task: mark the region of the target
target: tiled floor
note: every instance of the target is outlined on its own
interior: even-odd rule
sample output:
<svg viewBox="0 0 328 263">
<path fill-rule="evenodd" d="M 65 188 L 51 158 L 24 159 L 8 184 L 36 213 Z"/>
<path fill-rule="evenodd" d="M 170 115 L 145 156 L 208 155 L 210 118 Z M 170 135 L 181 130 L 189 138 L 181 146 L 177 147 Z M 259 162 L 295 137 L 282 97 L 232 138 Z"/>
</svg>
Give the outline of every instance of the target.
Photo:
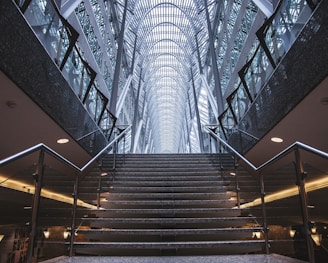
<svg viewBox="0 0 328 263">
<path fill-rule="evenodd" d="M 286 257 L 279 255 L 274 254 L 270 255 L 254 255 L 232 256 L 190 256 L 168 257 L 75 257 L 71 258 L 65 257 L 61 257 L 51 260 L 43 261 L 43 263 L 243 263 L 247 262 L 256 263 L 300 263 L 305 262 L 299 260 Z"/>
</svg>

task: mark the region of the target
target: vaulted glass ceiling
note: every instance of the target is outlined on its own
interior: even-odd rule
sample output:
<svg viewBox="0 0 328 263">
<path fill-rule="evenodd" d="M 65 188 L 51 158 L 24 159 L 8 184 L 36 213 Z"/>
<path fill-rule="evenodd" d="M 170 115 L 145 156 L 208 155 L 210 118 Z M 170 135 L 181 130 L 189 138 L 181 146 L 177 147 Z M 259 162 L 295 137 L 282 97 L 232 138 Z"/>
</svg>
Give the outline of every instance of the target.
<svg viewBox="0 0 328 263">
<path fill-rule="evenodd" d="M 129 1 L 119 0 L 117 7 L 118 19 L 121 24 L 126 1 L 128 6 L 125 28 L 124 41 L 125 53 L 129 64 L 133 59 L 135 46 L 135 66 L 133 72 L 133 87 L 137 89 L 140 77 L 141 81 L 140 95 L 138 101 L 141 118 L 144 126 L 144 138 L 152 138 L 147 144 L 152 144 L 153 152 L 172 152 L 185 151 L 181 148 L 181 140 L 189 140 L 190 147 L 199 148 L 198 133 L 194 126 L 196 119 L 194 111 L 195 105 L 192 82 L 198 80 L 200 74 L 197 50 L 197 38 L 200 49 L 200 58 L 204 63 L 208 48 L 208 37 L 205 7 L 205 1 L 193 0 L 151 0 L 143 0 Z M 203 122 L 207 122 L 208 116 L 207 103 L 203 103 L 199 107 Z M 208 0 L 207 2 L 210 19 L 212 19 L 214 11 L 214 0 Z M 197 88 L 198 99 L 202 100 L 202 90 Z"/>
</svg>

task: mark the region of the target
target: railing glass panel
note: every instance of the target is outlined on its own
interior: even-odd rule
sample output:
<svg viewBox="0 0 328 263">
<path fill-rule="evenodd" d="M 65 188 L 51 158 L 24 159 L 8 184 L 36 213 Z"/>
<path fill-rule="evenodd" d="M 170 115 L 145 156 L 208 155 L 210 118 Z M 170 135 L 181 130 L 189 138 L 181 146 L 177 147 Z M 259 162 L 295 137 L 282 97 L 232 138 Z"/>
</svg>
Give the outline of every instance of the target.
<svg viewBox="0 0 328 263">
<path fill-rule="evenodd" d="M 206 131 L 219 141 L 219 145 L 224 147 L 223 152 L 230 152 L 235 157 L 239 164 L 245 167 L 247 171 L 237 168 L 229 174 L 236 177 L 235 191 L 241 208 L 250 210 L 250 214 L 255 215 L 259 224 L 263 226 L 263 232 L 258 234 L 259 239 L 267 237 L 268 242 L 267 253 L 275 253 L 311 262 L 326 262 L 328 258 L 327 240 L 328 215 L 325 203 L 328 186 L 327 172 L 328 168 L 328 154 L 304 144 L 297 142 L 287 148 L 262 165 L 256 167 L 207 127 L 204 127 Z"/>
<path fill-rule="evenodd" d="M 245 74 L 244 79 L 247 84 L 248 89 L 249 89 L 253 99 L 254 98 L 255 98 L 270 76 L 273 71 L 273 68 L 268 59 L 263 49 L 260 47 L 256 53 L 252 61 Z"/>
<path fill-rule="evenodd" d="M 37 262 L 48 259 L 64 255 L 68 255 L 68 244 L 70 240 L 71 232 L 74 195 L 74 186 L 77 174 L 73 171 L 69 169 L 62 169 L 62 164 L 50 156 L 45 156 L 45 162 L 46 166 L 44 172 L 42 190 L 45 194 L 49 194 L 49 198 L 41 198 L 40 201 L 39 212 L 37 224 L 37 230 L 36 241 L 34 251 L 36 251 L 34 257 L 37 258 Z M 77 213 L 76 223 L 78 226 L 83 215 L 81 213 Z M 84 194 L 85 190 L 80 187 L 79 200 Z M 74 236 L 77 240 L 82 237 L 78 236 Z"/>
<path fill-rule="evenodd" d="M 87 94 L 85 101 L 85 105 L 88 111 L 92 116 L 94 120 L 98 123 L 100 120 L 101 115 L 103 110 L 107 103 L 107 99 L 100 93 L 97 90 L 94 85 L 92 85 L 90 90 Z"/>
<path fill-rule="evenodd" d="M 65 65 L 62 72 L 64 76 L 69 83 L 71 87 L 79 98 L 82 100 L 86 94 L 87 89 L 91 81 L 91 77 L 82 59 L 76 49 L 72 49 L 74 50 L 71 52 Z"/>
<path fill-rule="evenodd" d="M 229 108 L 223 112 L 220 116 L 219 119 L 221 130 L 224 133 L 225 137 L 229 137 L 229 136 L 233 131 L 233 129 L 235 125 L 235 121 L 232 113 L 230 109 Z"/>
<path fill-rule="evenodd" d="M 289 49 L 293 43 L 296 39 L 299 33 L 310 17 L 312 12 L 310 7 L 308 5 L 306 0 L 301 1 L 297 1 L 283 1 L 279 8 L 279 10 L 272 21 L 268 26 L 268 28 L 264 38 L 265 39 L 265 43 L 270 51 L 271 55 L 275 62 L 277 64 L 284 55 Z"/>
<path fill-rule="evenodd" d="M 24 15 L 30 25 L 49 54 L 54 60 L 58 66 L 61 65 L 70 45 L 70 40 L 69 33 L 66 28 L 62 23 L 56 11 L 50 1 L 32 0 L 25 11 Z"/>
<path fill-rule="evenodd" d="M 78 34 L 70 24 L 60 15 L 54 2 L 49 0 L 31 0 L 18 5 L 22 9 L 26 4 L 26 10 L 24 10 L 24 15 L 27 21 L 50 56 L 57 65 L 74 92 L 85 105 L 85 107 L 95 121 L 99 124 L 103 113 L 108 101 L 97 87 L 95 82 L 96 73 L 88 64 L 83 57 L 76 42 Z"/>
<path fill-rule="evenodd" d="M 264 183 L 265 189 L 267 224 L 269 229 L 268 236 L 270 243 L 270 253 L 277 253 L 283 255 L 300 259 L 307 260 L 306 239 L 304 233 L 303 235 L 302 215 L 297 186 L 295 185 L 296 179 L 294 163 L 288 161 L 281 164 L 271 172 L 264 172 Z M 293 158 L 292 154 L 290 154 L 289 158 Z"/>
<path fill-rule="evenodd" d="M 68 203 L 72 200 L 73 187 L 75 179 L 74 172 L 62 170 L 62 165 L 57 162 L 49 155 L 45 157 L 45 165 L 42 172 L 38 170 L 38 156 L 39 152 L 35 152 L 3 167 L 0 168 L 0 197 L 1 195 L 0 207 L 4 212 L 1 217 L 0 228 L 0 235 L 5 235 L 1 241 L 0 256 L 0 262 L 27 262 L 29 250 L 29 241 L 32 228 L 35 227 L 34 248 L 34 253 L 33 258 L 38 262 L 51 258 L 64 255 L 69 255 L 63 234 L 72 223 L 72 205 Z M 37 180 L 42 180 L 42 188 L 38 211 L 37 224 L 33 225 L 33 195 L 35 192 Z M 54 170 L 53 166 L 61 168 Z"/>
<path fill-rule="evenodd" d="M 59 256 L 73 256 L 72 241 L 84 241 L 84 235 L 78 232 L 84 227 L 82 222 L 87 212 L 93 209 L 98 210 L 97 201 L 99 197 L 99 191 L 90 191 L 90 189 L 98 189 L 99 179 L 102 175 L 101 162 L 95 163 L 105 153 L 111 151 L 116 153 L 117 142 L 124 143 L 123 137 L 132 129 L 129 125 L 92 159 L 81 168 L 75 165 L 65 158 L 43 144 L 38 144 L 0 161 L 0 208 L 4 212 L 0 218 L 0 262 L 39 262 Z M 87 181 L 84 173 L 94 167 Z M 115 161 L 116 157 L 112 155 L 111 160 Z M 102 176 L 103 180 L 109 180 Z"/>
</svg>

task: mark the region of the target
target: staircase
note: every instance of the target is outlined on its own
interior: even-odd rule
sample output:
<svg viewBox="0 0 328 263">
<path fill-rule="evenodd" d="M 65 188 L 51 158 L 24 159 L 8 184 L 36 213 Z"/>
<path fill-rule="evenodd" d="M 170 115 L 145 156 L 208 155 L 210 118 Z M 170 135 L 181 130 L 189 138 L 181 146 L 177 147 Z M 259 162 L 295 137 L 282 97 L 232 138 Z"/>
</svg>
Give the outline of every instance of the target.
<svg viewBox="0 0 328 263">
<path fill-rule="evenodd" d="M 203 154 L 173 154 L 141 155 L 130 154 L 123 156 L 117 156 L 116 169 L 113 169 L 113 156 L 108 156 L 103 159 L 101 169 L 97 167 L 87 175 L 81 183 L 79 198 L 99 206 L 99 209 L 85 211 L 85 215 L 79 219 L 79 225 L 75 239 L 74 248 L 75 255 L 128 256 L 136 256 L 147 255 L 151 256 L 194 255 L 223 255 L 259 253 L 263 252 L 264 240 L 252 238 L 254 232 L 262 231 L 254 217 L 250 216 L 248 211 L 236 208 L 235 178 L 228 174 L 233 168 L 233 161 L 230 156 Z M 224 171 L 220 169 L 222 160 Z M 100 176 L 104 171 L 106 175 Z"/>
</svg>

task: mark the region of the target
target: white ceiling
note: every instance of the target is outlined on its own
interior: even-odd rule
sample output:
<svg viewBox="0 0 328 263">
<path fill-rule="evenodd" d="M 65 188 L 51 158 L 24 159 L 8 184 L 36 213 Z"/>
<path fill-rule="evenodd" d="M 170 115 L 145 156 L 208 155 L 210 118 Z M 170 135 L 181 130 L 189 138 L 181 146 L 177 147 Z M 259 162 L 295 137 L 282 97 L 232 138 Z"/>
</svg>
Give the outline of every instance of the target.
<svg viewBox="0 0 328 263">
<path fill-rule="evenodd" d="M 322 151 L 328 152 L 328 123 L 327 119 L 328 115 L 328 77 L 314 90 L 286 116 L 267 134 L 257 143 L 253 149 L 249 151 L 246 157 L 250 159 L 257 166 L 258 166 L 271 158 L 295 142 L 298 141 L 316 148 Z M 271 137 L 280 137 L 284 140 L 283 143 L 274 143 L 271 141 Z M 324 171 L 328 171 L 327 164 L 325 167 L 321 167 Z"/>
<path fill-rule="evenodd" d="M 57 123 L 46 114 L 23 92 L 10 80 L 7 77 L 3 72 L 0 72 L 1 93 L 0 102 L 0 118 L 1 122 L 0 137 L 0 159 L 3 159 L 18 152 L 40 143 L 44 143 L 45 144 L 78 166 L 81 167 L 91 158 L 89 154 L 72 139 Z M 69 144 L 57 144 L 56 140 L 60 138 L 69 138 L 70 140 Z"/>
</svg>

